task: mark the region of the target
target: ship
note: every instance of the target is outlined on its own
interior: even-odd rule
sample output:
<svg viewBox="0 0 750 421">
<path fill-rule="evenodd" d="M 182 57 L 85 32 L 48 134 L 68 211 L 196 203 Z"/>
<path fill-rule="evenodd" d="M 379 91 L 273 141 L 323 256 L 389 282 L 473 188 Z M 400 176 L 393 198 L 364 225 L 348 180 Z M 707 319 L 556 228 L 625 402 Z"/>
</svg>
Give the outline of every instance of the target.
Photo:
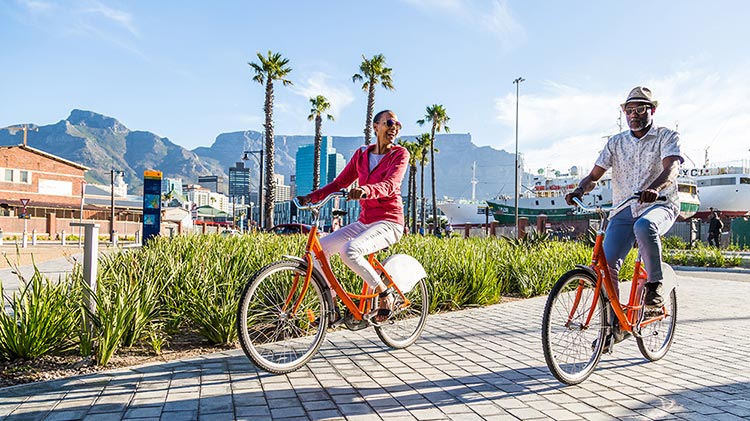
<svg viewBox="0 0 750 421">
<path fill-rule="evenodd" d="M 535 221 L 536 215 L 545 214 L 552 220 L 565 219 L 586 219 L 591 216 L 589 212 L 583 212 L 575 210 L 564 202 L 564 195 L 576 187 L 580 178 L 576 167 L 572 167 L 568 174 L 545 175 L 541 174 L 532 177 L 530 186 L 521 186 L 523 191 L 519 198 L 519 216 L 531 217 Z M 456 228 L 466 225 L 481 225 L 496 220 L 501 224 L 513 224 L 515 216 L 513 196 L 498 196 L 488 201 L 476 201 L 475 196 L 475 187 L 478 181 L 474 175 L 472 181 L 472 200 L 444 200 L 437 205 L 446 217 L 447 221 Z M 582 198 L 585 205 L 594 207 L 609 206 L 612 201 L 611 192 L 608 179 L 603 179 L 598 182 L 596 187 Z M 510 221 L 502 215 L 510 215 Z"/>
<path fill-rule="evenodd" d="M 569 184 L 563 188 L 553 184 L 551 190 L 544 188 L 541 192 L 543 196 L 534 198 L 531 207 L 528 200 L 519 199 L 519 207 L 518 216 L 528 218 L 530 224 L 535 224 L 538 217 L 543 214 L 548 222 L 569 222 L 593 218 L 592 212 L 580 211 L 577 207 L 568 205 L 564 199 L 565 195 L 574 189 L 577 184 Z M 692 217 L 698 212 L 701 201 L 698 193 L 697 180 L 685 175 L 678 177 L 678 194 L 680 205 L 678 220 L 686 220 Z M 587 207 L 607 207 L 612 205 L 611 179 L 601 179 L 590 193 L 584 196 L 582 200 Z M 501 200 L 491 200 L 487 202 L 491 213 L 500 225 L 515 225 L 515 207 L 512 198 Z"/>
<path fill-rule="evenodd" d="M 583 211 L 576 207 L 568 205 L 564 200 L 565 195 L 575 189 L 580 180 L 575 166 L 568 174 L 559 174 L 552 176 L 539 175 L 532 178 L 533 186 L 523 186 L 524 192 L 518 201 L 518 216 L 528 218 L 530 224 L 535 224 L 538 216 L 544 215 L 549 223 L 564 223 L 594 218 L 593 212 Z M 464 200 L 447 200 L 437 204 L 439 208 L 454 227 L 459 227 L 467 224 L 474 225 L 485 224 L 494 220 L 503 225 L 515 225 L 515 202 L 512 196 L 499 196 L 488 201 Z M 697 179 L 683 173 L 678 178 L 678 191 L 680 206 L 679 220 L 685 220 L 694 216 L 699 210 L 700 203 Z M 608 207 L 612 205 L 611 179 L 606 175 L 596 183 L 593 190 L 583 196 L 582 201 L 588 207 Z M 472 183 L 477 182 L 474 177 Z"/>
<path fill-rule="evenodd" d="M 697 186 L 697 192 L 700 197 L 700 206 L 695 214 L 695 218 L 706 218 L 712 209 L 719 211 L 723 217 L 750 217 L 750 162 L 745 160 L 720 163 L 710 165 L 706 164 L 703 168 L 689 168 L 681 169 L 681 175 L 695 178 Z"/>
</svg>

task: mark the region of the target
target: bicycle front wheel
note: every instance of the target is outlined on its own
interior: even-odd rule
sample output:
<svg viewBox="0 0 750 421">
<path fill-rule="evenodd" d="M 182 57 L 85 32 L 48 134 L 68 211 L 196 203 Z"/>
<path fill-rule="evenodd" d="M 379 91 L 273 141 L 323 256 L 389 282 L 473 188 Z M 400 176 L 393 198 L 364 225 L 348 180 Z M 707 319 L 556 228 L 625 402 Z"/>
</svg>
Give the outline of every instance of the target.
<svg viewBox="0 0 750 421">
<path fill-rule="evenodd" d="M 242 293 L 238 309 L 237 324 L 238 336 L 243 350 L 249 359 L 257 366 L 269 372 L 280 374 L 296 370 L 308 362 L 317 351 L 323 342 L 328 324 L 327 305 L 320 282 L 313 278 L 305 290 L 304 285 L 306 266 L 303 262 L 289 261 L 280 261 L 266 266 L 258 271 L 246 285 Z M 299 308 L 294 308 L 296 301 L 300 302 Z"/>
<path fill-rule="evenodd" d="M 674 332 L 676 325 L 677 310 L 676 289 L 672 289 L 665 304 L 665 316 L 660 320 L 641 326 L 640 337 L 636 338 L 637 344 L 640 351 L 644 357 L 651 361 L 656 361 L 664 357 L 669 349 L 674 338 Z"/>
<path fill-rule="evenodd" d="M 601 357 L 604 343 L 606 319 L 604 301 L 595 294 L 596 280 L 591 274 L 583 270 L 577 269 L 564 274 L 554 286 L 548 297 L 543 316 L 542 339 L 545 360 L 552 374 L 563 383 L 571 385 L 580 383 L 590 376 Z M 593 308 L 593 312 L 590 321 L 588 318 Z"/>
<path fill-rule="evenodd" d="M 410 302 L 409 306 L 403 307 L 404 299 L 398 294 L 394 292 L 394 297 L 396 301 L 394 307 L 394 314 L 385 322 L 378 326 L 375 326 L 376 333 L 383 342 L 390 347 L 398 349 L 405 348 L 413 344 L 419 337 L 425 325 L 429 309 L 429 299 L 426 285 L 424 279 L 421 279 L 405 296 Z"/>
</svg>

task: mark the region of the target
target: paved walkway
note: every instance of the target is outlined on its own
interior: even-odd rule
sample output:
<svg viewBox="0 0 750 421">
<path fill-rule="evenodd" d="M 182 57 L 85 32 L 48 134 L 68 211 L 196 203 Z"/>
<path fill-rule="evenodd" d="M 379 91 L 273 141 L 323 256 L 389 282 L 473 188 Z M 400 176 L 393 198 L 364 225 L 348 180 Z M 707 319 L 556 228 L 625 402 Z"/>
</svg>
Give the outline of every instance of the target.
<svg viewBox="0 0 750 421">
<path fill-rule="evenodd" d="M 540 321 L 545 297 L 432 316 L 421 340 L 407 350 L 391 351 L 381 344 L 372 330 L 331 332 L 319 355 L 301 370 L 287 375 L 273 376 L 257 370 L 238 350 L 164 364 L 127 369 L 74 378 L 0 389 L 0 416 L 8 420 L 113 420 L 117 419 L 210 420 L 304 420 L 308 419 L 375 420 L 636 419 L 746 419 L 750 417 L 750 310 L 750 276 L 744 273 L 679 272 L 678 319 L 676 339 L 668 355 L 659 362 L 647 363 L 638 351 L 633 339 L 618 345 L 613 355 L 605 354 L 596 372 L 580 386 L 563 386 L 550 375 L 544 362 L 540 338 Z"/>
</svg>

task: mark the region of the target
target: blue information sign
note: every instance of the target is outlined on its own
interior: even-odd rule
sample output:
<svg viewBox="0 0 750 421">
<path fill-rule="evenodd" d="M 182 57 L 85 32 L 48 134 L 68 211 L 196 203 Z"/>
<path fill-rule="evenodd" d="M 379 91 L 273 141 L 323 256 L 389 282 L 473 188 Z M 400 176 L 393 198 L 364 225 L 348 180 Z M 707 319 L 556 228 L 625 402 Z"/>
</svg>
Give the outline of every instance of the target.
<svg viewBox="0 0 750 421">
<path fill-rule="evenodd" d="M 151 170 L 144 171 L 143 210 L 143 236 L 142 243 L 145 244 L 147 240 L 160 234 L 161 204 L 161 189 L 162 175 L 161 171 Z"/>
</svg>

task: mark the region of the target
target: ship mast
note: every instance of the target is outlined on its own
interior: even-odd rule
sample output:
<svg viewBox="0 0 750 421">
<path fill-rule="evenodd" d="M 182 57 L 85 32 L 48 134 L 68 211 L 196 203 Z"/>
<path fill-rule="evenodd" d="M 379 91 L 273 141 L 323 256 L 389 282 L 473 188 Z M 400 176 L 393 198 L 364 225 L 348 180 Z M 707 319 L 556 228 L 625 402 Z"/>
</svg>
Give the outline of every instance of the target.
<svg viewBox="0 0 750 421">
<path fill-rule="evenodd" d="M 476 163 L 474 160 L 472 167 L 472 177 L 471 181 L 472 187 L 472 191 L 471 200 L 474 201 L 476 200 L 475 196 L 476 192 L 476 185 L 478 184 L 478 180 L 476 178 Z"/>
<path fill-rule="evenodd" d="M 710 147 L 709 145 L 707 148 L 706 146 L 704 157 L 704 164 L 703 168 L 708 168 L 709 164 L 708 151 Z"/>
</svg>

